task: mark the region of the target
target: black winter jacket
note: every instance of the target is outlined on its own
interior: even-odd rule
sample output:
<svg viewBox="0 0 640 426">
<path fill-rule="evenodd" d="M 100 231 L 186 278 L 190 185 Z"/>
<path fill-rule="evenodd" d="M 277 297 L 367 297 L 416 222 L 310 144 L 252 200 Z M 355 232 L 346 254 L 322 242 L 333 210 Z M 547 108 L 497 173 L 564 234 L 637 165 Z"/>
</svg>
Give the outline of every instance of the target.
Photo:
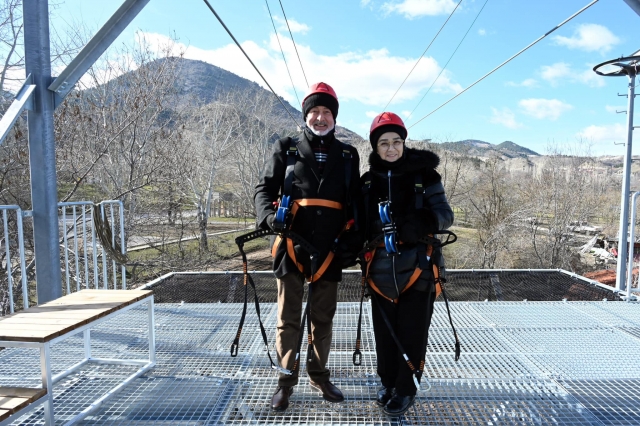
<svg viewBox="0 0 640 426">
<path fill-rule="evenodd" d="M 370 170 L 361 177 L 362 188 L 368 188 L 365 232 L 367 241 L 371 241 L 382 233 L 382 223 L 378 213 L 378 203 L 389 200 L 389 171 L 391 171 L 390 183 L 391 193 L 391 212 L 398 231 L 398 239 L 403 242 L 399 247 L 400 254 L 394 258 L 388 256 L 384 248 L 378 248 L 369 270 L 369 275 L 379 289 L 385 288 L 389 297 L 397 298 L 396 283 L 401 290 L 406 284 L 418 265 L 419 250 L 416 244 L 417 240 L 439 230 L 445 230 L 452 225 L 454 217 L 453 212 L 446 198 L 440 176 L 435 169 L 439 163 L 439 157 L 431 151 L 414 149 L 405 147 L 404 154 L 398 161 L 391 163 L 382 160 L 377 153 L 372 152 L 369 158 Z M 424 269 L 414 288 L 425 291 L 433 281 L 432 268 Z M 415 174 L 420 174 L 424 191 L 423 208 L 416 209 Z M 432 259 L 437 262 L 437 252 Z M 395 268 L 395 281 L 393 272 Z"/>
<path fill-rule="evenodd" d="M 294 169 L 294 178 L 291 199 L 315 198 L 338 202 L 344 206 L 342 211 L 327 207 L 300 207 L 290 229 L 298 234 L 316 248 L 320 254 L 318 267 L 323 263 L 333 244 L 334 240 L 348 219 L 352 218 L 353 210 L 347 203 L 348 198 L 354 203 L 359 195 L 359 157 L 356 148 L 341 142 L 335 138 L 333 132 L 323 137 L 318 137 L 306 129 L 297 136 L 299 154 Z M 275 142 L 271 160 L 267 163 L 262 177 L 255 190 L 254 198 L 257 214 L 258 227 L 268 229 L 267 218 L 275 212 L 273 204 L 282 194 L 287 161 L 286 152 L 290 145 L 291 138 L 284 138 Z M 273 263 L 274 274 L 279 278 L 298 269 L 286 253 L 286 244 L 282 243 L 278 248 Z M 315 156 L 310 144 L 312 138 L 324 139 L 325 143 L 331 143 L 322 178 L 319 173 Z M 341 281 L 341 260 L 337 255 L 321 278 L 331 281 Z M 295 249 L 297 261 L 303 265 L 305 275 L 310 276 L 309 254 L 296 245 Z M 345 149 L 351 154 L 349 188 L 346 187 Z"/>
</svg>

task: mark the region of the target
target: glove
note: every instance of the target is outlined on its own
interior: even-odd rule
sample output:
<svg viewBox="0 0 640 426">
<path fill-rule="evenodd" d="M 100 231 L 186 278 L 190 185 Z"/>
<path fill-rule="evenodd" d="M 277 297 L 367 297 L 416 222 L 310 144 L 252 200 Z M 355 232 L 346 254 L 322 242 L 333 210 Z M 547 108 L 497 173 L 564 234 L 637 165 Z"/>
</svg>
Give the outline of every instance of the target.
<svg viewBox="0 0 640 426">
<path fill-rule="evenodd" d="M 270 213 L 263 222 L 266 226 L 267 227 L 263 226 L 264 229 L 275 231 L 274 225 L 275 217 L 276 217 L 275 213 Z"/>
</svg>

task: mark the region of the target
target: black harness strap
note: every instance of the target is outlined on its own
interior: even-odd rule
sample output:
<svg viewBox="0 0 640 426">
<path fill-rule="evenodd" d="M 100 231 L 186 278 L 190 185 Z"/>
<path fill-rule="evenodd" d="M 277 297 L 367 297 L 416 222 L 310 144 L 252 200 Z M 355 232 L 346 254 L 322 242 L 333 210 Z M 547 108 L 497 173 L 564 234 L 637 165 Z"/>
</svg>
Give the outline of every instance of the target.
<svg viewBox="0 0 640 426">
<path fill-rule="evenodd" d="M 299 142 L 296 138 L 290 138 L 289 148 L 286 153 L 287 157 L 287 165 L 285 170 L 285 174 L 283 192 L 283 196 L 291 196 L 293 185 L 294 170 L 298 155 L 298 150 L 297 146 Z"/>
<path fill-rule="evenodd" d="M 308 301 L 302 321 L 298 349 L 293 369 L 289 370 L 276 364 L 270 354 L 267 335 L 261 318 L 259 300 L 255 284 L 251 276 L 248 272 L 248 264 L 246 254 L 243 248 L 245 243 L 254 239 L 270 235 L 276 235 L 277 233 L 271 230 L 258 230 L 240 236 L 235 239 L 243 260 L 243 267 L 244 285 L 245 289 L 243 310 L 237 332 L 231 347 L 231 356 L 234 357 L 238 355 L 239 342 L 246 315 L 248 300 L 248 291 L 247 284 L 252 286 L 254 293 L 254 299 L 256 312 L 260 327 L 263 340 L 272 368 L 286 375 L 292 375 L 297 369 L 299 365 L 298 362 L 305 322 L 305 318 L 309 318 L 310 303 Z M 315 273 L 318 256 L 317 250 L 309 243 L 301 237 L 293 232 L 289 231 L 283 231 L 282 236 L 293 240 L 309 253 L 310 257 L 312 273 Z M 309 283 L 309 289 L 308 300 L 311 295 L 311 283 Z M 313 357 L 313 350 L 311 347 L 310 351 Z M 309 332 L 310 330 L 310 321 L 309 323 Z"/>
<path fill-rule="evenodd" d="M 397 348 L 401 353 L 413 375 L 414 383 L 417 390 L 421 390 L 419 381 L 420 377 L 420 371 L 416 369 L 412 362 L 408 357 L 394 330 L 394 329 L 382 307 L 378 299 L 372 296 L 372 303 L 375 299 L 375 303 L 377 306 L 382 318 L 386 325 L 391 336 L 396 344 Z"/>
</svg>

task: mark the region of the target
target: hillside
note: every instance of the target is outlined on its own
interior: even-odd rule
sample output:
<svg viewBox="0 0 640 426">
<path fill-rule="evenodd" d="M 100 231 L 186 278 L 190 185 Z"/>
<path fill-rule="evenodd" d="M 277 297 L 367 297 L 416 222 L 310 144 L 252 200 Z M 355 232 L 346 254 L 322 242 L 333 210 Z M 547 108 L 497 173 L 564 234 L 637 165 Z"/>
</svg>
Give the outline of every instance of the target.
<svg viewBox="0 0 640 426">
<path fill-rule="evenodd" d="M 445 142 L 437 144 L 443 149 L 468 156 L 477 157 L 487 157 L 497 155 L 506 159 L 511 158 L 534 156 L 539 156 L 539 154 L 529 149 L 510 141 L 506 141 L 496 145 L 483 141 L 470 139 L 454 142 Z"/>
<path fill-rule="evenodd" d="M 256 83 L 216 66 L 202 61 L 183 59 L 181 65 L 181 70 L 175 83 L 178 95 L 179 102 L 189 102 L 194 98 L 206 103 L 212 102 L 219 98 L 224 93 L 235 90 L 254 92 L 271 92 Z M 302 112 L 280 97 L 287 109 L 286 111 L 279 103 L 276 107 L 276 112 L 280 119 L 292 124 L 290 114 L 302 124 Z M 362 139 L 358 134 L 344 127 L 336 126 L 336 136 L 342 141 L 348 143 L 354 143 Z"/>
</svg>

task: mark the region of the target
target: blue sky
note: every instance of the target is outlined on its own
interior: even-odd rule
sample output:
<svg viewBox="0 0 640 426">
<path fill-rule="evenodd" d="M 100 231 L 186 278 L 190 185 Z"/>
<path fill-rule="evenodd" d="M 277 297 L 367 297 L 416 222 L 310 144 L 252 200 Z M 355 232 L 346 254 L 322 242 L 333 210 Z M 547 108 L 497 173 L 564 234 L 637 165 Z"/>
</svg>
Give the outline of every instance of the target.
<svg viewBox="0 0 640 426">
<path fill-rule="evenodd" d="M 593 154 L 622 154 L 626 137 L 626 115 L 615 112 L 626 109 L 627 98 L 617 96 L 627 91 L 627 78 L 599 78 L 591 70 L 594 65 L 609 59 L 629 55 L 640 49 L 640 17 L 622 0 L 601 0 L 579 16 L 447 105 L 409 129 L 409 138 L 431 138 L 435 141 L 477 139 L 497 144 L 507 139 L 544 154 L 552 144 L 568 150 L 589 146 Z M 338 123 L 366 137 L 372 116 L 383 109 L 456 5 L 459 0 L 326 0 L 318 2 L 281 0 L 309 83 L 324 81 L 336 88 L 340 102 Z M 410 126 L 505 60 L 589 3 L 589 0 L 486 0 L 479 0 L 462 0 L 461 4 L 387 109 L 401 114 Z M 261 80 L 201 0 L 152 0 L 120 38 L 117 43 L 132 43 L 138 34 L 154 45 L 161 45 L 173 34 L 179 39 L 176 48 L 184 49 L 186 58 L 206 61 L 262 84 Z M 277 93 L 298 106 L 264 0 L 209 1 L 247 51 Z M 121 1 L 68 0 L 52 11 L 52 25 L 60 29 L 79 21 L 98 29 L 120 5 Z M 307 86 L 277 0 L 268 0 L 298 96 L 302 100 Z M 435 79 L 476 17 L 476 21 L 444 72 L 433 85 Z M 634 154 L 640 154 L 639 139 L 634 148 Z M 434 88 L 417 105 L 432 84 Z"/>
</svg>

